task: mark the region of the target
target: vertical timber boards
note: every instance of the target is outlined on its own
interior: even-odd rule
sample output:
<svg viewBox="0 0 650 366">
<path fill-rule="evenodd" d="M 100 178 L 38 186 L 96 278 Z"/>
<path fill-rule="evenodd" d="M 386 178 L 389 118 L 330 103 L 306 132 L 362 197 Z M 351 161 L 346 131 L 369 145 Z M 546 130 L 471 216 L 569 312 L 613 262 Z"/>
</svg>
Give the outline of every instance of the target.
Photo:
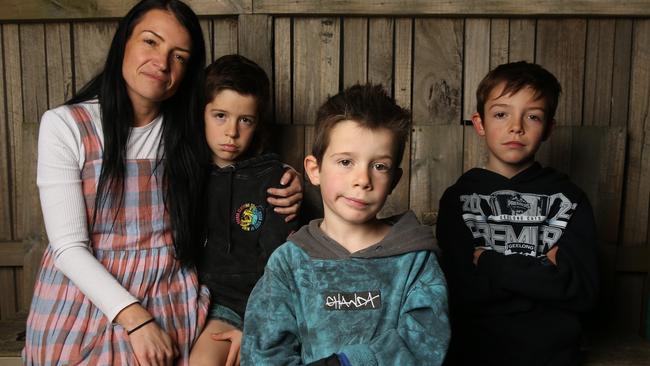
<svg viewBox="0 0 650 366">
<path fill-rule="evenodd" d="M 536 61 L 556 76 L 562 87 L 562 93 L 559 98 L 557 110 L 555 115 L 556 125 L 580 125 L 582 120 L 582 108 L 584 77 L 584 62 L 586 31 L 586 19 L 540 19 L 537 23 Z M 554 132 L 538 155 L 541 160 L 547 159 L 557 164 L 555 168 L 564 171 L 570 171 L 569 167 L 570 155 L 571 129 L 563 129 Z"/>
<path fill-rule="evenodd" d="M 545 67 L 557 77 L 563 87 L 555 117 L 558 125 L 580 125 L 582 120 L 582 102 L 583 98 L 586 28 L 586 19 L 539 19 L 537 25 L 536 57 L 535 61 Z"/>
<path fill-rule="evenodd" d="M 365 83 L 368 78 L 368 18 L 351 17 L 343 19 L 343 50 L 342 61 L 343 67 L 342 71 L 343 85 L 344 88 L 352 85 L 356 83 Z"/>
<path fill-rule="evenodd" d="M 473 113 L 477 110 L 475 92 L 480 82 L 490 69 L 491 49 L 491 23 L 490 19 L 485 18 L 465 19 L 464 49 L 465 51 L 464 57 L 463 86 L 463 109 L 462 120 L 470 120 Z M 485 162 L 486 150 L 484 146 L 483 139 L 478 136 L 472 126 L 464 126 L 462 129 L 464 134 L 463 155 L 463 171 L 467 171 L 471 168 L 478 166 L 482 166 Z"/>
<path fill-rule="evenodd" d="M 434 223 L 440 197 L 446 188 L 454 182 L 462 172 L 462 128 L 458 125 L 461 118 L 461 100 L 463 53 L 463 20 L 455 19 L 415 19 L 414 29 L 413 96 L 412 102 L 414 130 L 412 135 L 410 201 L 410 206 L 422 221 L 429 224 Z"/>
<path fill-rule="evenodd" d="M 628 130 L 629 147 L 626 174 L 626 184 L 624 205 L 622 237 L 619 244 L 628 247 L 650 245 L 650 231 L 648 227 L 650 220 L 650 121 L 648 117 L 650 113 L 650 59 L 650 19 L 636 19 L 633 24 L 632 39 L 632 56 L 630 86 L 630 96 Z M 647 273 L 642 276 L 645 282 L 628 278 L 626 285 L 628 289 L 633 289 L 630 297 L 625 300 L 633 304 L 638 304 L 642 311 L 629 311 L 621 314 L 629 320 L 623 322 L 637 325 L 643 320 L 647 323 L 650 316 L 647 309 L 650 298 L 650 268 L 646 268 Z M 646 258 L 647 267 L 650 267 L 650 258 Z M 646 307 L 642 307 L 645 299 Z"/>
<path fill-rule="evenodd" d="M 628 130 L 628 156 L 626 174 L 624 225 L 621 245 L 639 245 L 646 242 L 648 237 L 648 222 L 650 201 L 650 122 L 647 118 L 650 114 L 650 71 L 648 67 L 650 63 L 650 20 L 634 20 L 632 66 L 630 82 L 630 100 Z"/>
<path fill-rule="evenodd" d="M 72 54 L 69 23 L 47 23 L 45 26 L 47 69 L 48 101 L 48 108 L 53 108 L 64 103 L 67 100 L 72 97 L 73 89 Z"/>
<path fill-rule="evenodd" d="M 340 19 L 336 18 L 295 18 L 294 24 L 293 97 L 293 115 L 295 124 L 313 124 L 318 107 L 324 102 L 327 97 L 336 94 L 339 88 Z"/>
<path fill-rule="evenodd" d="M 117 27 L 117 23 L 113 22 L 80 22 L 78 23 L 73 23 L 73 29 L 75 84 L 75 93 L 102 70 L 113 35 Z"/>
<path fill-rule="evenodd" d="M 393 84 L 393 67 L 394 59 L 393 55 L 394 21 L 392 18 L 370 18 L 368 21 L 368 67 L 367 65 L 368 74 L 367 78 L 369 82 L 382 84 L 389 94 L 392 94 Z"/>
<path fill-rule="evenodd" d="M 393 80 L 394 76 L 393 72 L 395 60 L 394 55 L 394 18 L 371 18 L 368 20 L 367 71 L 367 81 L 376 84 L 381 84 L 390 96 L 393 92 Z M 399 211 L 399 202 L 397 201 L 400 197 L 399 193 L 405 194 L 408 186 L 403 184 L 396 188 L 388 198 L 381 212 L 382 217 L 389 216 L 405 211 Z M 408 177 L 402 177 L 402 181 L 408 182 Z"/>
<path fill-rule="evenodd" d="M 330 96 L 335 94 L 339 91 L 340 63 L 341 23 L 340 18 L 295 18 L 293 26 L 293 110 L 293 124 L 300 125 L 306 125 L 304 144 L 306 155 L 311 148 L 313 137 L 313 125 L 318 107 Z M 304 204 L 308 216 L 316 214 L 322 206 L 317 189 L 307 183 L 305 187 Z"/>
<path fill-rule="evenodd" d="M 48 95 L 43 86 L 47 85 L 47 70 L 45 38 L 45 29 L 43 24 L 20 24 L 20 43 L 22 72 L 23 108 L 23 119 L 21 136 L 22 148 L 20 163 L 15 169 L 18 184 L 16 188 L 19 214 L 18 218 L 20 224 L 17 233 L 17 238 L 40 237 L 44 230 L 40 210 L 40 203 L 36 183 L 37 145 L 37 140 L 40 117 L 48 108 Z"/>
<path fill-rule="evenodd" d="M 41 214 L 39 197 L 36 182 L 37 150 L 37 142 L 40 118 L 49 107 L 49 98 L 47 89 L 43 87 L 48 85 L 47 72 L 45 25 L 41 24 L 20 24 L 19 28 L 20 42 L 20 53 L 22 69 L 23 121 L 21 128 L 21 164 L 16 166 L 14 170 L 18 184 L 16 188 L 20 226 L 16 233 L 17 238 L 31 238 L 40 242 L 45 242 L 44 227 Z M 28 301 L 27 288 L 31 290 L 33 283 L 24 282 L 26 278 L 32 279 L 36 273 L 27 273 L 22 269 L 15 268 L 12 276 L 7 275 L 4 279 L 13 281 L 13 291 L 7 292 L 10 298 L 5 300 L 10 311 L 13 307 L 14 312 L 13 317 L 20 308 L 26 308 Z"/>
<path fill-rule="evenodd" d="M 282 124 L 290 124 L 292 120 L 292 53 L 291 49 L 292 45 L 291 18 L 285 17 L 275 18 L 274 25 L 274 77 L 275 123 Z M 288 143 L 292 142 L 289 139 Z"/>
<path fill-rule="evenodd" d="M 4 78 L 6 109 L 7 146 L 9 175 L 9 182 L 11 189 L 7 192 L 12 195 L 4 206 L 3 204 L 4 209 L 9 211 L 9 232 L 14 240 L 19 238 L 17 234 L 19 225 L 17 188 L 20 183 L 18 179 L 18 169 L 22 151 L 22 139 L 21 135 L 23 120 L 22 75 L 21 71 L 19 25 L 15 24 L 4 24 L 3 29 L 4 61 Z"/>
<path fill-rule="evenodd" d="M 510 20 L 506 19 L 495 18 L 490 20 L 490 70 L 501 64 L 509 62 L 509 35 Z M 465 94 L 473 97 L 473 90 L 466 90 Z"/>
<path fill-rule="evenodd" d="M 272 53 L 273 20 L 269 15 L 255 14 L 239 14 L 238 35 L 238 53 L 250 59 L 258 64 L 269 76 L 273 75 L 272 68 L 273 62 Z"/>
<path fill-rule="evenodd" d="M 612 88 L 614 55 L 615 23 L 615 19 L 589 19 L 587 25 L 587 36 L 585 62 L 584 109 L 583 123 L 586 125 L 593 125 L 608 126 L 609 122 L 612 97 Z"/>
<path fill-rule="evenodd" d="M 210 64 L 214 60 L 213 55 L 213 40 L 214 36 L 213 29 L 213 22 L 209 19 L 200 19 L 200 26 L 201 26 L 204 39 L 204 44 L 206 56 L 206 66 Z"/>
<path fill-rule="evenodd" d="M 627 127 L 629 108 L 630 76 L 632 52 L 632 31 L 633 21 L 630 19 L 616 19 L 615 24 L 615 36 L 612 90 L 612 103 L 611 110 L 610 125 L 614 126 Z"/>
<path fill-rule="evenodd" d="M 413 28 L 413 20 L 409 18 L 396 18 L 394 22 L 394 43 L 395 47 L 394 54 L 393 76 L 394 80 L 393 91 L 393 96 L 397 104 L 404 108 L 410 109 L 411 107 L 412 58 L 413 44 L 412 36 Z M 401 165 L 403 173 L 399 183 L 388 198 L 384 207 L 380 214 L 383 217 L 401 213 L 409 209 L 409 192 L 411 176 L 410 171 L 412 132 L 411 132 L 405 148 Z"/>
<path fill-rule="evenodd" d="M 2 188 L 2 198 L 5 202 L 0 208 L 3 212 L 0 217 L 4 219 L 0 224 L 0 235 L 5 236 L 9 239 L 13 238 L 17 218 L 15 194 L 11 187 L 17 187 L 17 181 L 12 171 L 16 165 L 16 151 L 21 145 L 17 142 L 16 131 L 22 122 L 22 95 L 20 66 L 19 30 L 18 25 L 8 24 L 2 26 L 3 46 L 3 66 L 4 78 L 3 93 L 7 96 L 0 101 L 4 105 L 6 99 L 6 111 L 3 107 L 2 120 L 3 124 L 0 136 L 4 136 L 3 143 L 4 148 L 0 158 L 5 158 L 1 165 L 7 169 L 2 172 L 8 186 Z M 9 267 L 0 268 L 0 286 L 3 294 L 9 294 L 0 298 L 0 319 L 6 319 L 12 316 L 15 311 L 15 285 L 13 269 Z"/>
<path fill-rule="evenodd" d="M 236 18 L 226 17 L 228 18 L 213 18 L 213 59 L 216 59 L 224 55 L 236 53 L 238 52 L 238 19 Z"/>
<path fill-rule="evenodd" d="M 11 155 L 10 146 L 11 148 L 9 127 L 6 115 L 6 107 L 5 102 L 6 98 L 5 87 L 4 48 L 0 46 L 0 202 L 3 202 L 0 206 L 0 240 L 12 240 L 12 195 L 11 166 L 10 161 Z M 8 26 L 0 26 L 0 40 L 4 40 L 4 29 Z M 3 42 L 0 45 L 7 43 Z"/>
<path fill-rule="evenodd" d="M 536 33 L 537 21 L 533 19 L 511 19 L 509 26 L 509 62 L 522 61 L 535 62 L 535 53 Z"/>
<path fill-rule="evenodd" d="M 267 15 L 259 14 L 239 14 L 238 35 L 238 53 L 250 59 L 259 65 L 266 73 L 269 79 L 272 80 L 273 70 L 273 18 Z M 273 94 L 271 94 L 269 103 L 273 106 Z"/>
</svg>

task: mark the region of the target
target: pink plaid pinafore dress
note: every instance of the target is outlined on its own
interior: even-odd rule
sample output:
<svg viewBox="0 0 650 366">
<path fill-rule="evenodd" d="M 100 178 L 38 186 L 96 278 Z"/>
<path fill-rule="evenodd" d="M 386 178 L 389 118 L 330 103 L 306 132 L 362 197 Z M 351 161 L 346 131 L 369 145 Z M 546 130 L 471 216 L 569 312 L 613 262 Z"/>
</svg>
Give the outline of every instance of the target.
<svg viewBox="0 0 650 366">
<path fill-rule="evenodd" d="M 177 365 L 187 365 L 190 349 L 205 322 L 209 299 L 208 291 L 199 285 L 195 271 L 181 266 L 174 254 L 169 220 L 165 212 L 162 191 L 162 166 L 156 167 L 156 160 L 127 160 L 125 183 L 124 206 L 113 223 L 114 211 L 110 209 L 111 202 L 105 203 L 106 208 L 99 212 L 90 238 L 94 255 L 113 276 L 156 318 L 156 322 L 170 335 L 181 353 Z M 125 329 L 113 323 L 81 293 L 79 289 L 55 268 L 52 250 L 48 247 L 44 255 L 27 322 L 26 346 L 22 353 L 26 365 L 137 365 Z M 69 106 L 69 112 L 79 127 L 85 151 L 85 161 L 81 174 L 87 217 L 92 219 L 96 190 L 102 163 L 100 139 L 87 110 L 81 105 Z"/>
</svg>

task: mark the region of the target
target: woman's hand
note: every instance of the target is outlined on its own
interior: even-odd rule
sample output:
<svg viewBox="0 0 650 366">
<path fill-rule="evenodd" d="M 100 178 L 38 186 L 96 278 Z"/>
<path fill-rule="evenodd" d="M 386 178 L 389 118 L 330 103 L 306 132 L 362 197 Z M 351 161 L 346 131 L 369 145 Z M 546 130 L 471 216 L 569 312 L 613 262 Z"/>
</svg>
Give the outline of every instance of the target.
<svg viewBox="0 0 650 366">
<path fill-rule="evenodd" d="M 288 168 L 280 179 L 280 183 L 287 188 L 269 188 L 266 192 L 270 195 L 267 199 L 268 203 L 275 206 L 274 211 L 278 213 L 288 215 L 285 219 L 286 222 L 293 220 L 297 215 L 303 197 L 301 180 L 297 173 L 293 168 Z"/>
<path fill-rule="evenodd" d="M 219 333 L 213 333 L 211 336 L 213 340 L 222 341 L 230 341 L 231 343 L 225 366 L 240 366 L 240 352 L 242 336 L 242 332 L 237 329 L 231 330 Z"/>
<path fill-rule="evenodd" d="M 165 332 L 154 322 L 148 324 L 129 335 L 130 342 L 137 360 L 140 366 L 146 366 L 150 365 L 161 366 L 173 365 L 175 359 L 179 353 L 177 348 L 173 343 L 171 337 Z"/>
<path fill-rule="evenodd" d="M 140 366 L 172 366 L 179 353 L 177 348 L 173 343 L 171 338 L 155 321 L 149 323 L 134 331 L 128 336 L 137 361 Z M 137 302 L 128 306 L 119 313 L 115 319 L 115 321 L 128 331 L 132 330 L 152 318 L 151 314 Z"/>
</svg>

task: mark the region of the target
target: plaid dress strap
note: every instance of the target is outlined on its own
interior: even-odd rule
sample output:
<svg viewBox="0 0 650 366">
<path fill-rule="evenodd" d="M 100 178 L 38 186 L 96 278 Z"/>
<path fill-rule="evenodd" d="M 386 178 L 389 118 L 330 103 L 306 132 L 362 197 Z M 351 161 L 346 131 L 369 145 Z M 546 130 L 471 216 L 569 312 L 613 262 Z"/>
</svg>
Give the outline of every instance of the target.
<svg viewBox="0 0 650 366">
<path fill-rule="evenodd" d="M 205 321 L 209 300 L 208 291 L 199 285 L 195 271 L 182 266 L 175 257 L 170 227 L 162 198 L 162 167 L 153 160 L 128 160 L 126 164 L 123 200 L 108 197 L 99 208 L 90 236 L 94 256 L 156 318 L 156 322 L 171 335 L 181 354 L 176 364 L 185 366 L 188 362 L 190 349 Z M 51 249 L 47 248 L 37 282 L 28 320 L 24 360 L 27 365 L 136 365 L 126 332 L 121 326 L 112 323 L 90 302 L 86 296 L 55 267 Z M 102 144 L 90 114 L 83 105 L 69 106 L 70 117 L 77 123 L 85 152 L 85 161 L 81 173 L 83 190 L 89 222 L 94 212 L 96 189 L 101 171 Z"/>
</svg>

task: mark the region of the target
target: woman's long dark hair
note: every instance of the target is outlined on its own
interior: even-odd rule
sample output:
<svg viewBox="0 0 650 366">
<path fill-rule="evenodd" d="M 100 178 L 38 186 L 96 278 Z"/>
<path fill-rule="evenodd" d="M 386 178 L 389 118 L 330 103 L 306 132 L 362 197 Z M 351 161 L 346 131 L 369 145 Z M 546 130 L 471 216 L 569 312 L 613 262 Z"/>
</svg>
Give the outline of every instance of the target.
<svg viewBox="0 0 650 366">
<path fill-rule="evenodd" d="M 204 40 L 197 16 L 186 4 L 177 0 L 144 0 L 136 4 L 120 22 L 111 44 L 103 70 L 82 88 L 67 104 L 73 104 L 97 98 L 100 104 L 104 142 L 103 162 L 98 184 L 91 227 L 95 224 L 98 211 L 106 203 L 109 195 L 122 210 L 124 202 L 124 183 L 126 160 L 126 148 L 134 113 L 122 72 L 122 66 L 126 44 L 140 18 L 147 12 L 153 9 L 168 10 L 188 32 L 192 41 L 191 55 L 182 81 L 174 95 L 161 103 L 160 112 L 163 117 L 163 140 L 158 155 L 158 164 L 164 160 L 163 186 L 165 206 L 170 218 L 176 255 L 185 266 L 194 264 L 201 219 L 197 220 L 199 198 L 202 189 L 205 167 L 208 157 L 204 142 L 202 85 L 205 62 Z"/>
</svg>

